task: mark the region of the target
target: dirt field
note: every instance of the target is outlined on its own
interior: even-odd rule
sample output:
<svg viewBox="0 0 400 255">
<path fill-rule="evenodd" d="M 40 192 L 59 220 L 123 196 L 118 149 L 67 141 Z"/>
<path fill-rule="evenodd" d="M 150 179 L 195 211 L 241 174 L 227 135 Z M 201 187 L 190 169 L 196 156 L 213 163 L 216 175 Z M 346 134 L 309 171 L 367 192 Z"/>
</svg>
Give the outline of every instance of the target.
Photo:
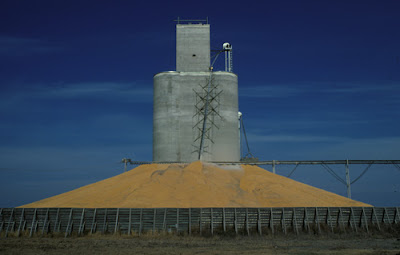
<svg viewBox="0 0 400 255">
<path fill-rule="evenodd" d="M 201 237 L 175 236 L 174 235 L 158 237 L 151 236 L 133 237 L 109 236 L 89 236 L 77 238 L 71 238 L 55 237 L 51 238 L 39 237 L 30 238 L 26 237 L 22 237 L 18 238 L 14 237 L 0 239 L 0 254 L 117 254 L 242 254 L 354 254 L 400 254 L 400 238 L 366 237 L 359 237 L 344 236 L 329 238 L 321 236 L 304 236 L 298 237 L 294 236 L 266 237 Z"/>
</svg>

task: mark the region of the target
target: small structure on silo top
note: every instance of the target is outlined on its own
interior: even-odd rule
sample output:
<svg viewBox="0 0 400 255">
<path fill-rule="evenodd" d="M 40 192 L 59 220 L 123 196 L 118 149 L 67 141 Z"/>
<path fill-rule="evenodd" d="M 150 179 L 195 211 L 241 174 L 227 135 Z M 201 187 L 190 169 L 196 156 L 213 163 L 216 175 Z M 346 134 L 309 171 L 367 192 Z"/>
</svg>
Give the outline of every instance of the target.
<svg viewBox="0 0 400 255">
<path fill-rule="evenodd" d="M 220 52 L 225 52 L 225 56 L 229 56 L 229 67 L 222 71 L 214 71 L 210 59 L 210 26 L 207 20 L 177 20 L 176 28 L 176 71 L 161 72 L 154 76 L 153 139 L 153 162 L 190 162 L 198 160 L 209 161 L 240 161 L 240 147 L 238 121 L 238 76 L 232 72 L 231 52 L 228 54 L 224 51 L 231 51 L 231 47 L 223 47 Z"/>
</svg>

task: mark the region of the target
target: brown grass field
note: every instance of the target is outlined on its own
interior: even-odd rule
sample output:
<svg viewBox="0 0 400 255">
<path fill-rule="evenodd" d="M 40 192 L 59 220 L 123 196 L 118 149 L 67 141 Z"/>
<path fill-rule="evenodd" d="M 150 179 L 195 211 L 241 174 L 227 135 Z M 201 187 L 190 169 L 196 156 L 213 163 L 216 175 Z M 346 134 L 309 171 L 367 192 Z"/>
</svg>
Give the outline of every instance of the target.
<svg viewBox="0 0 400 255">
<path fill-rule="evenodd" d="M 0 237 L 0 254 L 116 254 L 305 254 L 309 255 L 316 254 L 400 254 L 400 237 L 393 236 L 347 235 L 324 236 L 306 235 L 297 236 L 293 235 L 281 236 L 239 236 L 235 237 L 223 236 L 204 237 L 198 236 L 154 235 L 131 236 L 117 235 L 95 235 L 80 237 L 71 237 L 65 238 L 61 236 L 35 237 L 30 238 L 23 236 L 18 238 L 11 236 L 7 238 Z"/>
</svg>

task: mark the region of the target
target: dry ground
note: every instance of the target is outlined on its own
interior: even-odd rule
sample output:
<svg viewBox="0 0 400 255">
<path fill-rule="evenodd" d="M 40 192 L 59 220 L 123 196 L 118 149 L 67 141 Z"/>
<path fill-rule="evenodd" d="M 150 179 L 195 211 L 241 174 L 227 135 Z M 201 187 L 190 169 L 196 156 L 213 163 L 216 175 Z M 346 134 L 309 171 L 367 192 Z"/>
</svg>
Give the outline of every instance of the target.
<svg viewBox="0 0 400 255">
<path fill-rule="evenodd" d="M 118 254 L 238 254 L 316 254 L 400 254 L 400 238 L 393 237 L 347 236 L 326 237 L 322 236 L 293 236 L 261 237 L 257 236 L 249 237 L 194 237 L 169 235 L 171 236 L 144 236 L 138 237 L 93 235 L 92 236 L 64 238 L 60 237 L 19 237 L 0 238 L 0 254 Z"/>
</svg>

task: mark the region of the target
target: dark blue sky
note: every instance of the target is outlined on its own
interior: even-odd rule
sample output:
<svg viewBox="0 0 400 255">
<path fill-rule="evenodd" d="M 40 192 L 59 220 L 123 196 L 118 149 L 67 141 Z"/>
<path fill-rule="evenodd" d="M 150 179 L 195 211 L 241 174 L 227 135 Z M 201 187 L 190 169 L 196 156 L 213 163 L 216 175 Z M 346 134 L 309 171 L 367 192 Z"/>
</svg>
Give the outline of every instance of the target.
<svg viewBox="0 0 400 255">
<path fill-rule="evenodd" d="M 238 3 L 217 1 L 190 2 L 94 1 L 44 1 L 2 0 L 0 7 L 0 207 L 11 207 L 45 198 L 121 173 L 124 167 L 118 163 L 123 156 L 137 160 L 152 160 L 152 77 L 156 73 L 175 69 L 175 21 L 176 17 L 197 19 L 209 17 L 211 28 L 211 47 L 218 50 L 226 40 L 233 45 L 233 68 L 239 77 L 239 98 L 252 151 L 255 156 L 265 160 L 378 159 L 400 159 L 400 33 L 400 1 L 247 1 Z M 400 206 L 400 171 L 393 166 L 372 166 L 366 175 L 353 185 L 353 198 L 379 206 Z M 292 178 L 345 196 L 345 187 L 328 174 L 322 167 L 302 167 L 298 168 Z M 365 166 L 351 166 L 353 180 L 361 173 Z M 344 166 L 335 166 L 335 171 L 344 178 Z M 291 168 L 279 167 L 278 174 L 287 175 Z M 215 69 L 222 69 L 223 59 L 219 58 Z"/>
</svg>

